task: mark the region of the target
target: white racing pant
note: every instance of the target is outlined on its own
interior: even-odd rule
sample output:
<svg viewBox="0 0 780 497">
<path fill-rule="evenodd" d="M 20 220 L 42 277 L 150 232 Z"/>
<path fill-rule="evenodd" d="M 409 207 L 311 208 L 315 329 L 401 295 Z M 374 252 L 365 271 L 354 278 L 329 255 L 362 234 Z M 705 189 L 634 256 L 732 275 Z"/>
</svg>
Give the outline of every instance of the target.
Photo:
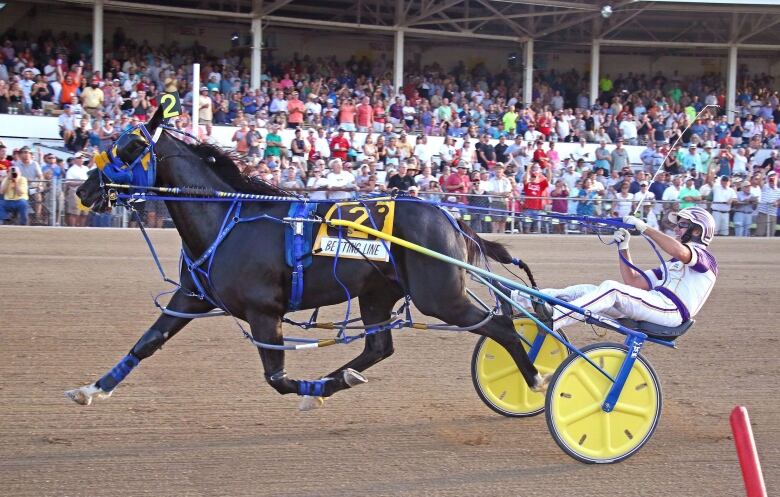
<svg viewBox="0 0 780 497">
<path fill-rule="evenodd" d="M 586 309 L 593 313 L 616 319 L 627 318 L 637 321 L 647 321 L 661 326 L 674 327 L 682 324 L 682 317 L 676 305 L 666 296 L 656 291 L 642 290 L 616 281 L 606 280 L 599 285 L 585 284 L 576 285 L 561 289 L 542 289 L 542 293 L 567 301 L 573 305 Z M 556 306 L 553 317 L 553 329 L 557 330 L 584 319 L 580 313 Z M 527 306 L 529 300 L 517 292 L 512 292 L 512 298 L 521 305 Z"/>
</svg>

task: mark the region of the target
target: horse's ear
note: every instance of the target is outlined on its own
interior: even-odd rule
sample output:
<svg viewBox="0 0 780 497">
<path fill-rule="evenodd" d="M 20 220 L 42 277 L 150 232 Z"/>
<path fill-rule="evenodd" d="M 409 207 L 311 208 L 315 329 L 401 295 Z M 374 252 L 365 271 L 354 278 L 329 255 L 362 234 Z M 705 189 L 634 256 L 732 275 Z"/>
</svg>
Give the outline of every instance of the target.
<svg viewBox="0 0 780 497">
<path fill-rule="evenodd" d="M 147 129 L 150 134 L 154 134 L 156 129 L 163 121 L 163 108 L 160 104 L 155 112 L 149 121 L 147 121 L 146 126 Z"/>
</svg>

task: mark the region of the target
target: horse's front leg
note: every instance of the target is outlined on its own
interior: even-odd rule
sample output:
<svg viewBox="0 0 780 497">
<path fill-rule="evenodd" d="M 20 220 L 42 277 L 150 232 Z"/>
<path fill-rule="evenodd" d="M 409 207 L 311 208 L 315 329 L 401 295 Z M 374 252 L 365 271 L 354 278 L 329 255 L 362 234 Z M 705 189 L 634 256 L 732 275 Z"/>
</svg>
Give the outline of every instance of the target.
<svg viewBox="0 0 780 497">
<path fill-rule="evenodd" d="M 285 368 L 285 350 L 257 347 L 263 364 L 265 378 L 268 384 L 281 394 L 297 394 L 303 397 L 300 406 L 300 410 L 308 410 L 321 406 L 325 398 L 344 388 L 366 382 L 362 375 L 351 369 L 343 371 L 341 369 L 329 376 L 310 381 L 304 380 L 297 380 L 289 378 Z M 253 313 L 249 318 L 253 338 L 259 342 L 274 346 L 280 346 L 284 344 L 280 317 L 264 313 Z"/>
<path fill-rule="evenodd" d="M 301 405 L 301 409 L 308 410 L 322 406 L 325 398 L 341 390 L 353 387 L 368 382 L 367 378 L 360 373 L 395 353 L 394 349 L 391 330 L 383 330 L 366 336 L 364 349 L 358 356 L 326 376 L 327 383 L 325 383 L 322 395 L 305 397 Z M 388 321 L 391 316 L 393 305 L 402 297 L 402 293 L 384 285 L 380 290 L 370 292 L 360 296 L 359 301 L 362 320 L 367 327 Z"/>
<path fill-rule="evenodd" d="M 191 319 L 171 316 L 163 313 L 155 322 L 140 338 L 128 353 L 107 373 L 94 383 L 65 392 L 66 396 L 81 405 L 90 405 L 95 398 L 101 399 L 109 397 L 118 384 L 144 359 L 149 357 L 184 327 Z M 188 295 L 180 289 L 175 292 L 168 305 L 169 309 L 184 313 L 204 313 L 213 309 L 212 305 L 207 302 Z"/>
</svg>

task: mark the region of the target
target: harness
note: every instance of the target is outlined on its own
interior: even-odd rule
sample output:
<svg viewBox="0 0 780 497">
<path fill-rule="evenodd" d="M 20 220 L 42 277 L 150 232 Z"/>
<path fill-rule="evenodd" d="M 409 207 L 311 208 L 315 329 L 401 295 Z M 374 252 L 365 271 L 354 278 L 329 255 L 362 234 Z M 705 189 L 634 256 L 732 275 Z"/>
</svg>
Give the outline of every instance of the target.
<svg viewBox="0 0 780 497">
<path fill-rule="evenodd" d="M 462 332 L 473 330 L 483 326 L 495 316 L 499 307 L 490 308 L 472 292 L 467 292 L 487 311 L 484 318 L 472 325 L 460 327 L 440 323 L 434 324 L 417 323 L 412 320 L 410 296 L 404 287 L 405 302 L 386 321 L 365 326 L 352 324 L 362 318 L 350 318 L 350 306 L 351 296 L 345 284 L 339 279 L 337 271 L 340 255 L 337 251 L 333 261 L 333 277 L 345 290 L 347 305 L 346 316 L 342 321 L 324 323 L 316 321 L 319 309 L 314 309 L 309 321 L 299 322 L 284 317 L 283 322 L 307 329 L 314 328 L 339 330 L 335 339 L 319 339 L 284 337 L 285 345 L 258 342 L 245 329 L 220 298 L 211 280 L 211 271 L 215 256 L 220 246 L 238 224 L 249 222 L 268 221 L 285 225 L 285 261 L 293 269 L 289 302 L 289 310 L 299 309 L 302 300 L 304 269 L 313 263 L 312 244 L 313 224 L 323 222 L 315 213 L 319 203 L 334 204 L 328 200 L 306 200 L 296 201 L 295 197 L 219 191 L 188 187 L 155 187 L 157 157 L 154 148 L 160 133 L 165 129 L 193 137 L 189 134 L 161 124 L 153 138 L 143 124 L 126 131 L 108 151 L 97 154 L 96 161 L 99 165 L 101 190 L 109 189 L 110 200 L 117 200 L 130 209 L 138 223 L 156 265 L 164 281 L 175 286 L 174 290 L 162 292 L 153 298 L 154 303 L 164 314 L 187 319 L 227 315 L 232 317 L 246 339 L 259 348 L 275 350 L 301 350 L 348 343 L 382 331 L 407 328 Z M 230 203 L 218 233 L 214 240 L 202 254 L 194 254 L 184 245 L 181 251 L 181 265 L 189 274 L 196 288 L 188 289 L 165 274 L 154 247 L 137 212 L 132 205 L 135 200 L 159 200 Z M 158 302 L 160 298 L 181 289 L 187 295 L 207 302 L 217 309 L 204 313 L 186 313 L 169 309 Z M 286 217 L 280 219 L 267 214 L 248 217 L 240 216 L 244 202 L 291 202 Z M 145 140 L 137 157 L 123 157 L 123 149 L 117 145 L 127 136 L 132 143 Z M 463 238 L 474 240 L 461 230 L 447 208 L 439 207 Z M 386 243 L 382 240 L 399 284 L 403 285 L 396 262 Z M 370 195 L 357 200 L 362 203 L 388 199 L 386 195 L 376 196 Z M 344 227 L 338 227 L 339 242 L 349 243 Z M 370 210 L 366 209 L 369 225 L 378 228 Z M 419 202 L 417 198 L 400 196 L 392 200 Z M 114 189 L 126 189 L 129 193 L 117 194 Z M 337 205 L 338 219 L 341 219 L 341 207 Z M 363 253 L 358 251 L 367 262 L 372 263 Z M 347 330 L 359 330 L 351 336 Z M 104 176 L 110 181 L 104 183 Z"/>
</svg>

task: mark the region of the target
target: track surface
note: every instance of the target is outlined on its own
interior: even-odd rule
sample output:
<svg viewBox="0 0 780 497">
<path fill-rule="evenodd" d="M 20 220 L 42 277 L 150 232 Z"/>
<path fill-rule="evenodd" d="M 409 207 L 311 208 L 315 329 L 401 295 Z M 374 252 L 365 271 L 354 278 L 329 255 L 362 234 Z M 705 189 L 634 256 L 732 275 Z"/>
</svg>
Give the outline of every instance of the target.
<svg viewBox="0 0 780 497">
<path fill-rule="evenodd" d="M 227 317 L 193 323 L 131 375 L 109 400 L 84 408 L 64 399 L 62 391 L 95 380 L 124 355 L 157 315 L 148 295 L 164 288 L 138 232 L 127 230 L 34 229 L 0 228 L 0 253 L 4 254 L 0 370 L 0 493 L 10 496 L 209 495 L 251 496 L 504 496 L 613 495 L 728 496 L 745 495 L 728 423 L 729 410 L 737 403 L 748 406 L 770 496 L 780 492 L 780 401 L 776 392 L 780 371 L 777 311 L 780 253 L 778 240 L 717 239 L 713 250 L 722 268 L 718 284 L 692 331 L 681 340 L 679 351 L 651 345 L 645 349 L 665 388 L 663 412 L 656 434 L 637 455 L 618 465 L 591 466 L 578 463 L 561 452 L 549 434 L 543 416 L 524 420 L 504 419 L 483 405 L 471 386 L 469 363 L 475 335 L 412 331 L 396 332 L 396 355 L 366 372 L 370 383 L 334 396 L 321 411 L 299 413 L 295 396 L 280 396 L 264 383 L 259 357 Z M 511 237 L 502 239 L 534 268 L 541 286 L 556 286 L 618 277 L 613 250 L 585 237 Z M 312 379 L 333 369 L 360 352 L 361 344 L 288 354 L 287 368 L 293 377 Z M 175 231 L 153 232 L 166 270 L 175 274 L 179 241 Z M 566 330 L 578 345 L 601 341 L 583 325 Z M 650 253 L 635 240 L 642 265 L 654 263 Z M 341 306 L 324 315 L 329 319 L 344 315 Z"/>
</svg>

